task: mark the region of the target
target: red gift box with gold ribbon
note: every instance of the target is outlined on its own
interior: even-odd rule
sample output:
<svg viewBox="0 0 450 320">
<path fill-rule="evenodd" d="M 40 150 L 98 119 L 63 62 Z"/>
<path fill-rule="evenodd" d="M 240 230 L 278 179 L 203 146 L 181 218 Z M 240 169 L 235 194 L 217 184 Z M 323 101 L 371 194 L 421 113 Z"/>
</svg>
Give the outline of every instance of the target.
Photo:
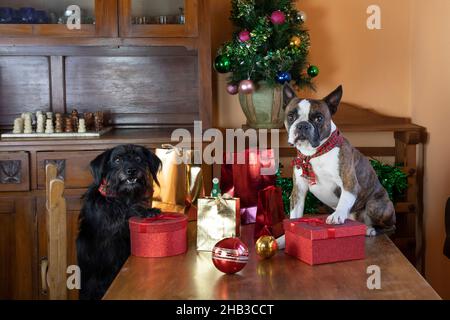
<svg viewBox="0 0 450 320">
<path fill-rule="evenodd" d="M 343 225 L 330 225 L 326 224 L 326 215 L 312 218 L 303 218 L 283 221 L 286 237 L 286 243 L 285 252 L 290 255 L 295 257 L 308 264 L 313 265 L 337 262 L 342 261 L 365 259 L 365 245 L 366 225 L 359 222 L 348 220 Z"/>
<path fill-rule="evenodd" d="M 129 221 L 131 246 L 131 254 L 138 257 L 167 257 L 182 254 L 187 251 L 187 230 L 188 218 L 184 215 L 173 213 L 163 213 L 157 216 L 149 218 L 144 218 L 132 217 Z"/>
</svg>

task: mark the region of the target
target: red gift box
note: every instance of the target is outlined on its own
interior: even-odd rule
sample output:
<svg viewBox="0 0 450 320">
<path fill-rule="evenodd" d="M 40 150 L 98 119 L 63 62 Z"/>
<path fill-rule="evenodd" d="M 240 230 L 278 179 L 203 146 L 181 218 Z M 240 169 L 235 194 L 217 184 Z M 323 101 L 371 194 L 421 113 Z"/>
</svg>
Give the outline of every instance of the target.
<svg viewBox="0 0 450 320">
<path fill-rule="evenodd" d="M 283 222 L 285 231 L 286 243 L 285 252 L 290 255 L 296 257 L 302 261 L 311 265 L 330 263 L 341 261 L 356 260 L 365 258 L 365 245 L 366 225 L 359 222 L 348 220 L 343 225 L 329 225 L 325 223 L 326 218 L 322 217 L 316 218 L 303 218 L 292 220 L 286 220 Z"/>
<path fill-rule="evenodd" d="M 132 255 L 140 257 L 167 257 L 182 254 L 187 251 L 187 226 L 188 220 L 186 216 L 174 213 L 163 213 L 159 215 L 151 218 L 144 218 L 132 217 L 129 221 L 131 245 L 131 251 Z"/>
<path fill-rule="evenodd" d="M 257 206 L 258 198 L 258 191 L 275 184 L 276 179 L 275 175 L 261 175 L 261 169 L 276 171 L 275 164 L 275 153 L 273 149 L 262 150 L 254 149 L 247 149 L 243 152 L 239 153 L 230 153 L 224 154 L 224 165 L 221 166 L 221 175 L 220 186 L 222 193 L 227 193 L 234 197 L 240 198 L 241 208 L 249 208 Z M 238 160 L 245 160 L 241 165 Z M 231 162 L 234 164 L 226 164 Z"/>
<path fill-rule="evenodd" d="M 282 196 L 282 191 L 280 187 L 270 186 L 258 192 L 258 202 L 254 234 L 255 240 L 264 235 L 269 235 L 278 238 L 284 234 L 283 222 L 285 219 L 285 214 Z"/>
</svg>

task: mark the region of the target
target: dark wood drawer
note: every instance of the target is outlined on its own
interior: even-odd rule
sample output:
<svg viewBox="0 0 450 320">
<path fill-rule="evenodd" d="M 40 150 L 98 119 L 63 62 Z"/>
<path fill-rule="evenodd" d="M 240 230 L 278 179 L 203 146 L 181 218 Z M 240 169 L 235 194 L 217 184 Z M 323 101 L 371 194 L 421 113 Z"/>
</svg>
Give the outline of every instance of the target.
<svg viewBox="0 0 450 320">
<path fill-rule="evenodd" d="M 9 191 L 29 191 L 30 187 L 29 160 L 29 154 L 26 152 L 0 152 L 0 192 Z"/>
<path fill-rule="evenodd" d="M 45 189 L 45 166 L 49 163 L 55 163 L 58 167 L 58 177 L 64 180 L 66 189 L 76 189 L 89 187 L 93 180 L 90 171 L 89 165 L 91 161 L 101 153 L 104 151 L 99 150 L 97 151 L 80 151 L 76 152 L 72 151 L 64 152 L 39 152 L 37 155 L 37 175 L 38 189 Z"/>
</svg>

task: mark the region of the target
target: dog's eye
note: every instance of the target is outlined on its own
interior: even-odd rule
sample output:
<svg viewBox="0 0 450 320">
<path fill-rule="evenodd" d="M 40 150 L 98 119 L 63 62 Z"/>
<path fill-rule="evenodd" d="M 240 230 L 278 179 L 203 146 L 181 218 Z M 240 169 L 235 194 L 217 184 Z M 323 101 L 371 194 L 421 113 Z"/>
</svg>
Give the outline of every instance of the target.
<svg viewBox="0 0 450 320">
<path fill-rule="evenodd" d="M 295 121 L 295 115 L 293 114 L 288 114 L 288 117 L 287 118 L 289 123 L 291 123 Z"/>
<path fill-rule="evenodd" d="M 314 120 L 315 120 L 315 122 L 319 123 L 323 121 L 323 116 L 319 115 L 317 116 L 316 116 Z"/>
<path fill-rule="evenodd" d="M 135 159 L 136 162 L 141 163 L 142 161 L 141 157 L 137 156 Z"/>
<path fill-rule="evenodd" d="M 120 164 L 121 160 L 121 158 L 119 157 L 115 157 L 113 161 L 114 161 L 115 164 Z"/>
</svg>

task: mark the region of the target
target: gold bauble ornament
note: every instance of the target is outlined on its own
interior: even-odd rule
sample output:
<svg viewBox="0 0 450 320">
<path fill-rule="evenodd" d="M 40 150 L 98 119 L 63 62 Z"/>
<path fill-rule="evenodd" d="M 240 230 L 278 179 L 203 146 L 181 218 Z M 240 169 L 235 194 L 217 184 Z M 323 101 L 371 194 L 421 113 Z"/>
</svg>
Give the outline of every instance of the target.
<svg viewBox="0 0 450 320">
<path fill-rule="evenodd" d="M 274 237 L 265 235 L 266 236 L 261 236 L 256 242 L 255 248 L 257 253 L 260 257 L 264 259 L 268 259 L 274 256 L 278 250 L 278 246 L 275 238 Z"/>
<path fill-rule="evenodd" d="M 290 44 L 293 48 L 294 46 L 296 47 L 300 47 L 301 43 L 301 41 L 300 37 L 296 36 L 293 36 L 290 40 Z"/>
</svg>

